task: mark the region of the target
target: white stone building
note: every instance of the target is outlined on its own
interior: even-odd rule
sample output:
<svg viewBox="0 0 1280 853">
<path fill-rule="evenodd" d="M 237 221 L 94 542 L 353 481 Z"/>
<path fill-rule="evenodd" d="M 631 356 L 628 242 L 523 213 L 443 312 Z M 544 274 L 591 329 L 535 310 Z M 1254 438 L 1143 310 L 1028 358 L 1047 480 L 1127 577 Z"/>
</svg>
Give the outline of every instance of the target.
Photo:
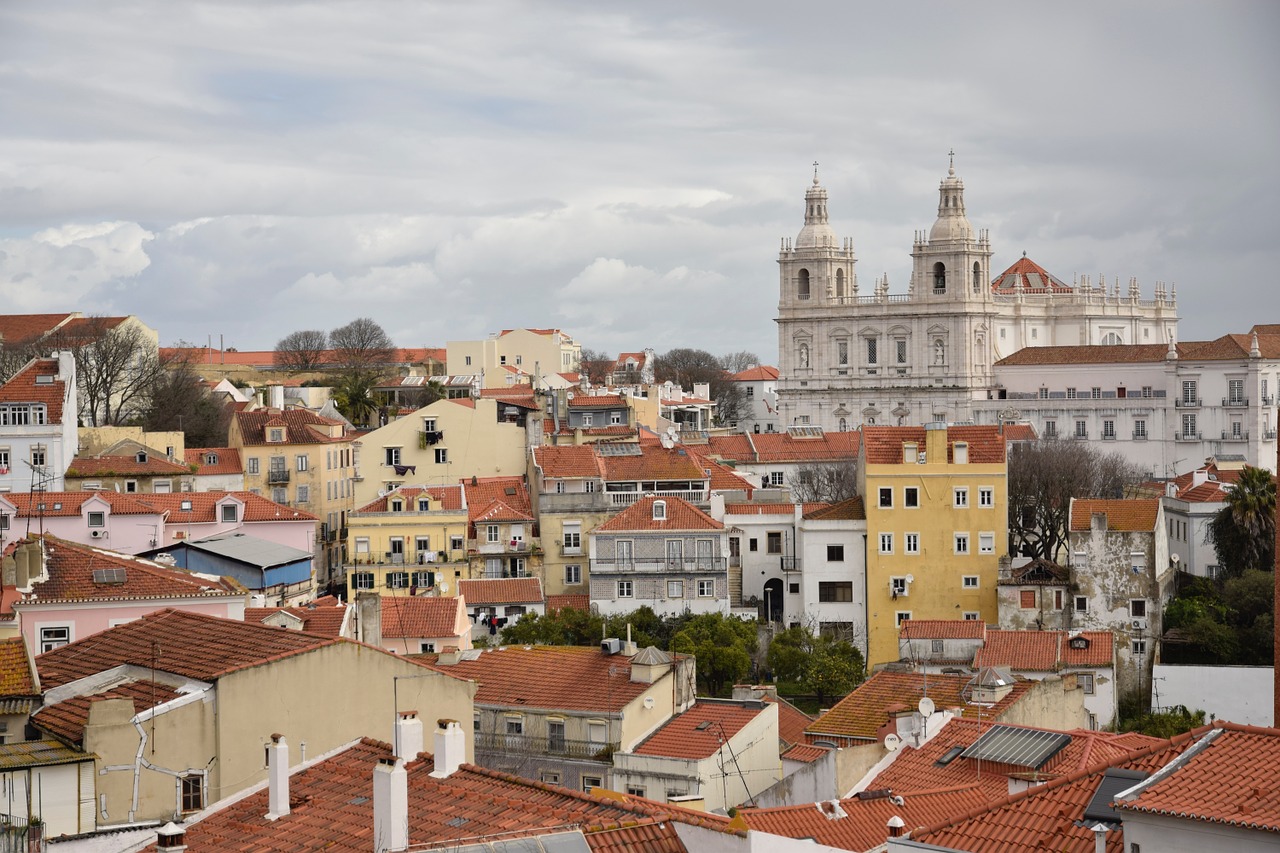
<svg viewBox="0 0 1280 853">
<path fill-rule="evenodd" d="M 0 492 L 61 491 L 65 488 L 64 474 L 78 451 L 77 415 L 78 411 L 75 360 L 71 352 L 61 351 L 48 358 L 36 358 L 29 362 L 0 387 Z"/>
</svg>

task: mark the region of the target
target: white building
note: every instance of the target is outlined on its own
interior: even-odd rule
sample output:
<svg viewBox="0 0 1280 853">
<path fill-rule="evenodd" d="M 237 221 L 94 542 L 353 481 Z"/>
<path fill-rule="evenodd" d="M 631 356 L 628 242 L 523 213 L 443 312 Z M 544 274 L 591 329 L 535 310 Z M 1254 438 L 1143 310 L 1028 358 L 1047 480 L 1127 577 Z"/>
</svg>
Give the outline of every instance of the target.
<svg viewBox="0 0 1280 853">
<path fill-rule="evenodd" d="M 746 401 L 745 414 L 738 419 L 737 426 L 742 432 L 777 432 L 779 428 L 776 387 L 779 374 L 776 367 L 765 365 L 759 365 L 733 374 L 732 381 L 741 389 Z"/>
<path fill-rule="evenodd" d="M 968 420 L 973 400 L 984 399 L 992 383 L 992 364 L 1026 346 L 1165 342 L 1176 332 L 1176 300 L 1158 283 L 1154 300 L 1142 300 L 1134 280 L 1124 296 L 1086 282 L 1070 287 L 1023 258 L 993 280 L 989 267 L 993 252 L 988 233 L 973 228 L 966 215 L 964 186 L 952 167 L 940 184 L 937 218 L 929 232 L 917 232 L 912 245 L 913 271 L 905 294 L 890 294 L 888 279 L 877 280 L 871 293 L 859 293 L 852 239 L 839 240 L 828 222 L 827 193 L 816 177 L 806 196 L 805 224 L 794 241 L 784 239 L 780 258 L 778 415 L 781 426 L 812 423 L 834 431 L 841 424 L 910 424 Z"/>
<path fill-rule="evenodd" d="M 64 351 L 47 358 L 36 358 L 29 362 L 0 387 L 0 492 L 61 491 L 65 488 L 64 474 L 78 450 L 77 415 L 78 411 L 75 361 L 72 353 Z"/>
</svg>

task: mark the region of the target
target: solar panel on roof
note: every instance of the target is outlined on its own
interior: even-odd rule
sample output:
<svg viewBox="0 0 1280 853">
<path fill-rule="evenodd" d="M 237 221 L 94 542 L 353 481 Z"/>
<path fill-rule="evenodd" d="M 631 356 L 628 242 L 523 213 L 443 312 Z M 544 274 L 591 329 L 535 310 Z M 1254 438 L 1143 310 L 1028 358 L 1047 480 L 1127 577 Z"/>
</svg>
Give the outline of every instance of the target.
<svg viewBox="0 0 1280 853">
<path fill-rule="evenodd" d="M 92 573 L 94 583 L 101 584 L 121 584 L 126 582 L 126 572 L 124 568 L 94 569 Z"/>
<path fill-rule="evenodd" d="M 1040 768 L 1054 755 L 1071 742 L 1071 736 L 1063 733 L 1031 729 L 1025 729 L 1002 725 L 995 725 L 981 736 L 975 743 L 961 753 L 962 757 L 991 761 L 1036 769 Z"/>
<path fill-rule="evenodd" d="M 1110 806 L 1116 794 L 1129 788 L 1148 777 L 1145 772 L 1120 768 L 1109 768 L 1105 772 L 1083 814 L 1085 821 L 1102 821 L 1112 823 L 1120 823 L 1124 818 Z"/>
<path fill-rule="evenodd" d="M 619 457 L 624 456 L 638 456 L 642 455 L 642 451 L 639 445 L 635 444 L 609 443 L 601 443 L 595 445 L 596 452 L 601 456 Z"/>
</svg>

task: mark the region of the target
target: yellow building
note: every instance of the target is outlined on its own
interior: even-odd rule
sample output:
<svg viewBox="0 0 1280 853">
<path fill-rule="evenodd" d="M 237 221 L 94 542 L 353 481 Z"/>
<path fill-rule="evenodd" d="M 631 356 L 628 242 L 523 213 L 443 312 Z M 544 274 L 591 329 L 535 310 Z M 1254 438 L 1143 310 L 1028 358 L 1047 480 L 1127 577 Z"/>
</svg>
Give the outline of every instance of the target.
<svg viewBox="0 0 1280 853">
<path fill-rule="evenodd" d="M 304 510 L 320 518 L 315 560 L 316 583 L 323 588 L 340 577 L 342 558 L 339 531 L 346 526 L 347 516 L 354 506 L 355 449 L 343 422 L 323 417 L 305 409 L 264 408 L 237 412 L 229 427 L 228 445 L 239 450 L 244 466 L 244 488 L 280 504 Z"/>
<path fill-rule="evenodd" d="M 899 660 L 898 625 L 906 619 L 975 619 L 992 625 L 998 621 L 997 583 L 999 558 L 1007 549 L 1008 505 L 1006 483 L 1006 443 L 998 427 L 929 424 L 924 427 L 862 427 L 859 458 L 859 487 L 865 500 L 867 521 L 867 582 L 868 665 Z"/>
<path fill-rule="evenodd" d="M 578 371 L 582 348 L 571 337 L 557 329 L 518 329 L 501 331 L 482 341 L 451 341 L 447 343 L 447 372 L 451 375 L 470 375 L 483 374 L 483 388 L 498 388 L 520 383 L 528 384 L 530 377 Z"/>
<path fill-rule="evenodd" d="M 391 592 L 400 595 L 435 587 L 443 594 L 456 594 L 456 579 L 462 577 L 467 564 L 466 542 L 468 519 L 465 491 L 460 484 L 447 486 L 402 487 L 358 509 L 348 517 L 347 562 L 346 578 L 349 600 L 354 601 L 357 591 Z"/>
</svg>

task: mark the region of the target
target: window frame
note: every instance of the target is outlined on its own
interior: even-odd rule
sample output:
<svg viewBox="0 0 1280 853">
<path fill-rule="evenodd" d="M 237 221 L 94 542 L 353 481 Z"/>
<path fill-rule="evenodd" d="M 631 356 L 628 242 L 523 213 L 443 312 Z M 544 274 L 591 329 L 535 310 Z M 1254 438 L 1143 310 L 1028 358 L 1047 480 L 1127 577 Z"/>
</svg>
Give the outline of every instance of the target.
<svg viewBox="0 0 1280 853">
<path fill-rule="evenodd" d="M 971 554 L 970 545 L 970 536 L 968 532 L 955 532 L 953 535 L 953 554 L 967 556 Z"/>
<path fill-rule="evenodd" d="M 566 586 L 573 586 L 582 584 L 581 564 L 566 564 L 564 582 Z"/>
<path fill-rule="evenodd" d="M 889 509 L 893 508 L 893 487 L 878 487 L 878 508 L 885 509 Z"/>
</svg>

